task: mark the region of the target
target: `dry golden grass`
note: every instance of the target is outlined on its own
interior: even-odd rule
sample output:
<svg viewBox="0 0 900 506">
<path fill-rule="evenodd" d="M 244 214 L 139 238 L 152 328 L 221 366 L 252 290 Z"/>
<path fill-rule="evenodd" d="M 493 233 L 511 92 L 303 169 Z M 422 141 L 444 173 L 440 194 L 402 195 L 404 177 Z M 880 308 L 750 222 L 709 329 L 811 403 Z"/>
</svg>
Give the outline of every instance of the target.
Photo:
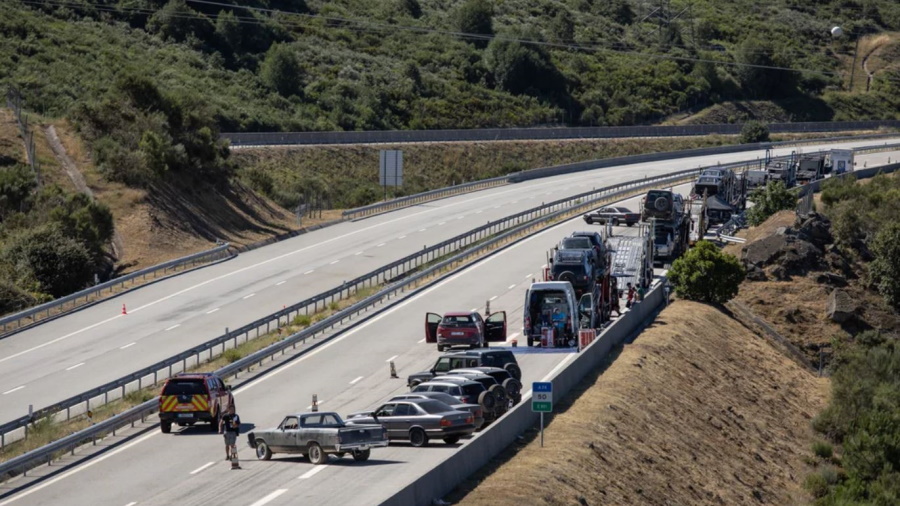
<svg viewBox="0 0 900 506">
<path fill-rule="evenodd" d="M 814 377 L 726 315 L 709 306 L 678 300 L 661 313 L 656 322 L 623 351 L 605 371 L 582 382 L 577 393 L 556 406 L 558 410 L 546 427 L 544 448 L 535 438 L 507 450 L 497 466 L 479 474 L 449 498 L 465 505 L 532 504 L 644 505 L 793 504 L 806 502 L 799 483 L 807 472 L 805 459 L 815 438 L 809 421 L 826 403 L 828 380 Z"/>
<path fill-rule="evenodd" d="M 789 227 L 793 225 L 796 219 L 796 213 L 792 210 L 786 210 L 777 212 L 759 226 L 741 230 L 736 233 L 736 236 L 744 238 L 750 243 L 773 234 L 779 227 Z M 741 257 L 741 251 L 744 244 L 731 243 L 725 246 L 724 251 L 734 255 L 739 258 Z"/>
</svg>

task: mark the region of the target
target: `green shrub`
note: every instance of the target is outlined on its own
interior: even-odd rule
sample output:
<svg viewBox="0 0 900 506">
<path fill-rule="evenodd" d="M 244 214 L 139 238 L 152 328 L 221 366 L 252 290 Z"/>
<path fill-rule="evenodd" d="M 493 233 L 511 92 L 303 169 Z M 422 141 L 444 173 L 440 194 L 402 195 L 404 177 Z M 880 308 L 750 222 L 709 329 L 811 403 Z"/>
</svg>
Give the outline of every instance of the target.
<svg viewBox="0 0 900 506">
<path fill-rule="evenodd" d="M 812 447 L 814 454 L 818 457 L 824 459 L 830 459 L 833 454 L 833 450 L 832 445 L 826 442 L 822 441 L 816 441 Z"/>
<path fill-rule="evenodd" d="M 261 78 L 264 83 L 284 97 L 298 94 L 303 75 L 299 60 L 292 47 L 286 44 L 273 44 L 266 54 L 261 69 Z"/>
<path fill-rule="evenodd" d="M 745 275 L 744 269 L 736 257 L 723 252 L 712 243 L 708 241 L 699 241 L 696 245 L 679 258 L 674 261 L 666 276 L 675 288 L 678 296 L 686 299 L 715 304 L 721 304 L 733 298 L 738 292 L 739 286 Z"/>
<path fill-rule="evenodd" d="M 229 363 L 233 363 L 243 358 L 243 354 L 236 349 L 232 348 L 226 350 L 223 354 L 223 358 Z"/>
<path fill-rule="evenodd" d="M 796 195 L 789 191 L 781 181 L 770 181 L 765 187 L 755 190 L 750 197 L 754 205 L 747 212 L 748 223 L 753 226 L 758 226 L 778 211 L 795 209 L 797 200 Z"/>
<path fill-rule="evenodd" d="M 818 498 L 824 497 L 828 492 L 829 489 L 828 484 L 824 477 L 818 473 L 812 473 L 805 478 L 804 487 L 813 497 Z"/>
<path fill-rule="evenodd" d="M 456 12 L 456 21 L 459 32 L 466 34 L 473 34 L 487 36 L 493 35 L 493 9 L 490 3 L 486 0 L 465 0 Z M 483 47 L 487 44 L 486 40 L 477 40 L 471 40 L 476 46 Z"/>
<path fill-rule="evenodd" d="M 135 404 L 140 404 L 149 401 L 155 397 L 154 393 L 145 389 L 141 389 L 126 393 L 124 398 L 128 403 Z"/>
<path fill-rule="evenodd" d="M 768 127 L 763 123 L 756 121 L 748 121 L 742 127 L 740 135 L 740 142 L 743 144 L 764 142 L 768 142 L 770 139 Z"/>
<path fill-rule="evenodd" d="M 871 277 L 880 293 L 888 303 L 896 308 L 900 308 L 900 223 L 892 222 L 886 225 L 877 234 L 871 248 L 875 256 L 874 261 L 869 265 Z"/>
<path fill-rule="evenodd" d="M 333 311 L 338 311 L 340 308 L 340 302 L 338 301 L 333 301 L 329 303 L 328 308 Z"/>
<path fill-rule="evenodd" d="M 309 315 L 303 314 L 302 315 L 298 315 L 292 320 L 292 325 L 296 326 L 300 326 L 307 327 L 312 323 L 312 319 Z"/>
</svg>

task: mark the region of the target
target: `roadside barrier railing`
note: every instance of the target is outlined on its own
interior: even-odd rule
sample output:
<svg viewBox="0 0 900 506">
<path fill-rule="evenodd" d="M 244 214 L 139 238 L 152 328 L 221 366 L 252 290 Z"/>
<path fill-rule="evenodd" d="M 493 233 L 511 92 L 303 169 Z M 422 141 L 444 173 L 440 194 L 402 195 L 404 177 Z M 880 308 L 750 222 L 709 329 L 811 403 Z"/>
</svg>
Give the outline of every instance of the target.
<svg viewBox="0 0 900 506">
<path fill-rule="evenodd" d="M 234 256 L 229 250 L 230 244 L 224 244 L 212 249 L 169 261 L 128 274 L 31 308 L 0 318 L 0 338 L 35 324 L 96 301 L 106 295 L 123 291 L 147 280 L 148 277 L 155 279 L 161 275 L 167 275 L 180 269 L 192 268 L 199 265 Z"/>
</svg>

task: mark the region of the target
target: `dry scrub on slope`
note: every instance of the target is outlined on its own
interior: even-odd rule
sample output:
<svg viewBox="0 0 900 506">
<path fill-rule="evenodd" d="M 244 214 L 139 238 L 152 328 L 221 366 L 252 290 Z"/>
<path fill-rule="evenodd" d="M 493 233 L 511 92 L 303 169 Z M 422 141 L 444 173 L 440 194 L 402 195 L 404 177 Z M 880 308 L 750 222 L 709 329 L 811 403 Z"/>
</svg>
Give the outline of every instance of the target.
<svg viewBox="0 0 900 506">
<path fill-rule="evenodd" d="M 661 313 L 656 322 L 628 346 L 601 376 L 586 379 L 571 400 L 556 406 L 562 411 L 553 417 L 545 432 L 545 448 L 535 438 L 520 448 L 508 449 L 505 462 L 465 484 L 450 498 L 466 505 L 529 504 L 639 504 L 643 505 L 758 504 L 792 504 L 806 500 L 799 484 L 807 473 L 804 460 L 814 439 L 809 420 L 825 406 L 828 380 L 816 378 L 778 352 L 734 320 L 710 306 L 679 300 Z"/>
</svg>

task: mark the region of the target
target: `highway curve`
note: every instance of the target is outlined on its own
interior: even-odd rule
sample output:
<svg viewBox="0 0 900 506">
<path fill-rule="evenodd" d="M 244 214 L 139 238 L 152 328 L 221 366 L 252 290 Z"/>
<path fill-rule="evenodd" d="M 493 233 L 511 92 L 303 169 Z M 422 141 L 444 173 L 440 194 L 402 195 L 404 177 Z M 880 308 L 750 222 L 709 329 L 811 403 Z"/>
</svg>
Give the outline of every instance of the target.
<svg viewBox="0 0 900 506">
<path fill-rule="evenodd" d="M 340 224 L 245 253 L 235 259 L 162 281 L 0 340 L 0 423 L 25 415 L 30 404 L 41 408 L 122 376 L 222 334 L 225 328 L 236 328 L 391 261 L 487 222 L 540 204 L 597 187 L 702 165 L 741 160 L 762 155 L 758 151 L 626 166 L 536 180 L 442 200 L 360 221 Z M 845 147 L 886 142 L 882 140 L 840 144 Z M 891 154 L 877 154 L 861 160 L 885 159 Z M 127 304 L 128 315 L 121 315 L 122 304 Z"/>
</svg>

